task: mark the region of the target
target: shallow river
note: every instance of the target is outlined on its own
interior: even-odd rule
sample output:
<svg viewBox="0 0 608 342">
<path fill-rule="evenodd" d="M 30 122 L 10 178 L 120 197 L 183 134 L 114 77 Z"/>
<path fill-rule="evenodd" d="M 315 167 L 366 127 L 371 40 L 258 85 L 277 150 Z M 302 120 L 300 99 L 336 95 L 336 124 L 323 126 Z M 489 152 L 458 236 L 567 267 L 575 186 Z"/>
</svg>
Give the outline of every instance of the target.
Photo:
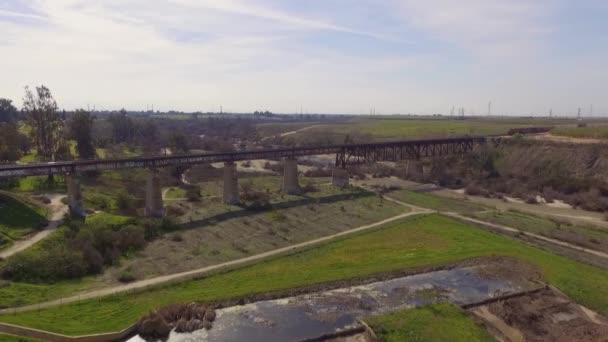
<svg viewBox="0 0 608 342">
<path fill-rule="evenodd" d="M 275 300 L 262 301 L 241 306 L 230 307 L 217 310 L 217 317 L 212 329 L 183 334 L 172 332 L 168 341 L 247 341 L 251 342 L 282 341 L 298 341 L 316 337 L 359 325 L 356 319 L 417 306 L 422 306 L 446 300 L 459 305 L 474 303 L 500 295 L 525 291 L 538 287 L 536 284 L 521 280 L 516 282 L 482 277 L 479 271 L 482 266 L 475 266 L 415 275 L 363 285 Z M 136 336 L 130 341 L 144 341 Z"/>
</svg>

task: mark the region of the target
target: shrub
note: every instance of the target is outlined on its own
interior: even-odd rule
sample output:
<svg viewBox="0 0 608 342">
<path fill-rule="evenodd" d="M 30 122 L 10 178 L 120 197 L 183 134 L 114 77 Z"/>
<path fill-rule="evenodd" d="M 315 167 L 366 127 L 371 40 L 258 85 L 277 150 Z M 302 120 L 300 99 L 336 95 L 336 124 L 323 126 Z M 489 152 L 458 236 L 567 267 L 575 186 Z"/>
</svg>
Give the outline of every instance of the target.
<svg viewBox="0 0 608 342">
<path fill-rule="evenodd" d="M 186 191 L 186 197 L 188 201 L 193 202 L 198 202 L 200 201 L 202 196 L 201 197 L 200 188 L 197 186 L 190 186 Z"/>
<path fill-rule="evenodd" d="M 311 182 L 307 182 L 302 188 L 301 186 L 301 191 L 304 193 L 308 193 L 317 192 L 320 190 Z"/>
<path fill-rule="evenodd" d="M 118 280 L 123 283 L 127 283 L 135 281 L 137 279 L 135 275 L 134 275 L 132 270 L 130 267 L 123 270 L 122 270 L 117 279 Z"/>
<path fill-rule="evenodd" d="M 171 235 L 171 240 L 175 242 L 179 242 L 183 241 L 183 236 L 179 233 L 177 232 Z"/>
<path fill-rule="evenodd" d="M 166 213 L 165 211 L 166 216 L 173 217 L 178 217 L 183 215 L 186 214 L 186 211 L 180 207 L 175 205 L 170 205 L 166 207 Z"/>
<path fill-rule="evenodd" d="M 86 224 L 74 220 L 66 221 L 68 228 L 56 231 L 52 236 L 41 242 L 37 248 L 32 248 L 8 258 L 1 269 L 2 278 L 36 283 L 41 282 L 53 282 L 58 280 L 79 278 L 89 274 L 95 274 L 101 272 L 105 266 L 115 264 L 121 256 L 143 248 L 148 241 L 165 232 L 171 231 L 174 227 L 168 221 L 148 220 L 129 220 L 118 223 L 109 223 L 101 221 Z"/>
</svg>

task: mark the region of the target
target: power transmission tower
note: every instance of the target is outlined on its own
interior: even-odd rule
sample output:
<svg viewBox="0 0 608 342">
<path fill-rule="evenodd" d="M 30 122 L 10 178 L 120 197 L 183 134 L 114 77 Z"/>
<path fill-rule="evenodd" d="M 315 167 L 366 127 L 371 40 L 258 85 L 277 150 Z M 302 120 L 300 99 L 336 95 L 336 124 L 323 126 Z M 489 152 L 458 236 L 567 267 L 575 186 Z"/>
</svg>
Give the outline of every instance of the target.
<svg viewBox="0 0 608 342">
<path fill-rule="evenodd" d="M 455 110 L 454 106 L 453 106 L 450 111 L 450 116 L 453 116 L 454 114 L 454 110 Z"/>
<path fill-rule="evenodd" d="M 492 101 L 489 101 L 488 106 L 488 116 L 491 116 L 491 113 Z"/>
<path fill-rule="evenodd" d="M 580 119 L 581 121 L 581 109 L 579 106 L 578 111 L 577 117 L 579 121 Z"/>
</svg>

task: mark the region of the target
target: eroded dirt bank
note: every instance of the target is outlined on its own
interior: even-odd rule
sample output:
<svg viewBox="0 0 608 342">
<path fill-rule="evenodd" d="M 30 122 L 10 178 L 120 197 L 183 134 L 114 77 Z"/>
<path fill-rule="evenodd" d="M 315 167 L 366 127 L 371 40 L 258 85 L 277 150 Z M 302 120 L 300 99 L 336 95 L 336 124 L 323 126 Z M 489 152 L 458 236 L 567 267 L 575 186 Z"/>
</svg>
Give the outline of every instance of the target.
<svg viewBox="0 0 608 342">
<path fill-rule="evenodd" d="M 608 320 L 600 315 L 575 303 L 565 296 L 552 289 L 546 289 L 542 291 L 473 308 L 468 310 L 483 323 L 489 331 L 500 341 L 608 341 Z"/>
</svg>

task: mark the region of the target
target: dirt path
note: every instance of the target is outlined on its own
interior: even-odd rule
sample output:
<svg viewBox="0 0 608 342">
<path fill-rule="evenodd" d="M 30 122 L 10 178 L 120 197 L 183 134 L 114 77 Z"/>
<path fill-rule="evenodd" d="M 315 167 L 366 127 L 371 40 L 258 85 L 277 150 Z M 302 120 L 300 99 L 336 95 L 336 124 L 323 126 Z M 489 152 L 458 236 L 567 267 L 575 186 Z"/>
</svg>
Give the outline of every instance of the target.
<svg viewBox="0 0 608 342">
<path fill-rule="evenodd" d="M 17 241 L 10 247 L 0 253 L 0 258 L 4 259 L 9 257 L 30 247 L 45 238 L 54 230 L 62 224 L 64 215 L 69 211 L 68 206 L 62 203 L 61 199 L 66 196 L 57 194 L 43 195 L 51 200 L 49 204 L 45 206 L 50 212 L 49 223 L 44 229 L 32 235 L 26 239 Z"/>
<path fill-rule="evenodd" d="M 445 189 L 441 189 L 430 192 L 439 196 L 471 202 L 493 207 L 499 210 L 504 211 L 511 209 L 538 216 L 559 219 L 563 219 L 581 224 L 592 224 L 597 227 L 608 228 L 608 221 L 605 220 L 603 213 L 594 212 L 564 207 L 551 206 L 551 204 L 529 204 L 514 200 L 506 201 L 500 199 L 477 196 L 465 195 L 455 190 Z"/>
<path fill-rule="evenodd" d="M 317 124 L 317 125 L 308 126 L 297 130 L 286 132 L 277 135 L 280 137 L 283 137 L 299 133 L 300 132 L 311 129 L 316 127 L 325 126 L 321 124 Z M 273 136 L 268 136 L 261 139 L 260 141 L 264 141 L 278 136 L 276 135 L 271 135 Z"/>
<path fill-rule="evenodd" d="M 579 251 L 591 254 L 603 258 L 608 259 L 608 253 L 598 251 L 582 247 L 569 243 L 563 241 L 550 238 L 537 234 L 525 231 L 520 230 L 510 227 L 502 225 L 492 223 L 464 216 L 456 213 L 448 212 L 439 212 L 442 214 L 463 221 L 479 225 L 487 226 L 507 232 L 519 234 L 524 234 L 535 239 L 544 241 L 552 243 L 558 245 L 566 247 Z"/>
<path fill-rule="evenodd" d="M 37 310 L 75 302 L 88 299 L 92 299 L 139 289 L 143 289 L 154 286 L 169 283 L 177 283 L 212 274 L 217 272 L 244 266 L 265 260 L 271 257 L 288 254 L 320 244 L 329 242 L 335 239 L 379 227 L 387 223 L 393 222 L 411 216 L 432 213 L 432 210 L 416 207 L 402 203 L 413 210 L 386 219 L 335 234 L 255 255 L 223 263 L 184 272 L 163 276 L 147 279 L 126 284 L 93 291 L 77 295 L 31 305 L 15 308 L 4 309 L 0 310 L 0 314 L 4 314 Z"/>
<path fill-rule="evenodd" d="M 578 138 L 566 136 L 553 135 L 550 133 L 543 133 L 545 134 L 530 135 L 526 136 L 526 139 L 539 140 L 555 142 L 571 143 L 580 144 L 597 144 L 604 143 L 602 144 L 608 143 L 608 141 L 606 140 L 594 138 Z"/>
</svg>

